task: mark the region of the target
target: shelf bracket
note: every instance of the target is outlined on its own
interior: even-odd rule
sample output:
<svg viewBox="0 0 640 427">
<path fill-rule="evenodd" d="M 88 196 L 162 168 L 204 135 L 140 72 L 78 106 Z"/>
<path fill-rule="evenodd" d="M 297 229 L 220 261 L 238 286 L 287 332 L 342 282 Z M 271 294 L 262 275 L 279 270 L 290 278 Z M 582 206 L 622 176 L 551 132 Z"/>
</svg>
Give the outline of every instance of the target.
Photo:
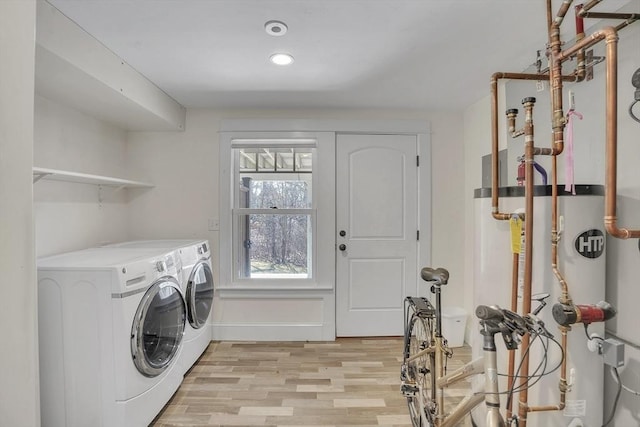
<svg viewBox="0 0 640 427">
<path fill-rule="evenodd" d="M 105 197 L 103 197 L 103 191 L 104 185 L 98 185 L 98 200 L 101 205 L 105 199 Z M 108 196 L 110 197 L 114 195 L 118 192 L 127 187 L 126 183 L 121 185 L 113 188 L 113 189 L 109 194 Z"/>
<path fill-rule="evenodd" d="M 49 175 L 51 175 L 51 173 L 44 173 L 46 172 L 36 173 L 34 171 L 33 176 L 33 184 L 34 184 L 39 181 L 45 177 Z"/>
</svg>

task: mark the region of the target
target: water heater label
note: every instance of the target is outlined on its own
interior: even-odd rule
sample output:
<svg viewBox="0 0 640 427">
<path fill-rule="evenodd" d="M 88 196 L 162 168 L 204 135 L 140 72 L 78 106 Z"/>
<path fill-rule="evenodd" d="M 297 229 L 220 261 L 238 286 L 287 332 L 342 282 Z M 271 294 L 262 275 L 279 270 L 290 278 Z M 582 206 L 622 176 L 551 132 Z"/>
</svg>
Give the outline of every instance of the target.
<svg viewBox="0 0 640 427">
<path fill-rule="evenodd" d="M 591 229 L 580 234 L 575 240 L 574 245 L 577 252 L 581 255 L 587 258 L 594 259 L 599 257 L 604 253 L 605 239 L 603 232 L 597 229 Z"/>
</svg>

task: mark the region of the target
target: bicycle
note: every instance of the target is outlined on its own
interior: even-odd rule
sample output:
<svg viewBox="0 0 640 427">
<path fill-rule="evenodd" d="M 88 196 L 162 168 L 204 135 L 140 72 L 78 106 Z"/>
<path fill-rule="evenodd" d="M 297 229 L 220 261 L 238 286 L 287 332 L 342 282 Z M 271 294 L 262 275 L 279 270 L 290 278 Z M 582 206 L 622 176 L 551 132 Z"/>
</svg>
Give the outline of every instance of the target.
<svg viewBox="0 0 640 427">
<path fill-rule="evenodd" d="M 541 305 L 531 314 L 523 316 L 509 310 L 481 305 L 476 308 L 476 316 L 480 319 L 481 331 L 483 338 L 483 356 L 469 362 L 453 372 L 445 374 L 446 358 L 453 356 L 453 351 L 448 347 L 446 339 L 442 334 L 441 317 L 441 286 L 448 284 L 449 272 L 442 268 L 434 269 L 426 267 L 421 270 L 421 278 L 431 284 L 431 291 L 435 296 L 435 307 L 424 297 L 406 297 L 405 302 L 405 323 L 403 357 L 403 363 L 401 369 L 401 391 L 407 399 L 412 424 L 416 427 L 453 427 L 459 422 L 484 400 L 486 404 L 486 427 L 504 427 L 506 424 L 500 412 L 500 395 L 498 383 L 497 361 L 495 335 L 501 333 L 507 349 L 516 350 L 523 334 L 553 338 L 536 315 L 545 304 L 544 300 L 548 295 L 540 297 Z M 471 376 L 484 374 L 485 378 L 484 392 L 472 393 L 465 397 L 449 414 L 445 411 L 444 392 L 446 388 Z"/>
</svg>

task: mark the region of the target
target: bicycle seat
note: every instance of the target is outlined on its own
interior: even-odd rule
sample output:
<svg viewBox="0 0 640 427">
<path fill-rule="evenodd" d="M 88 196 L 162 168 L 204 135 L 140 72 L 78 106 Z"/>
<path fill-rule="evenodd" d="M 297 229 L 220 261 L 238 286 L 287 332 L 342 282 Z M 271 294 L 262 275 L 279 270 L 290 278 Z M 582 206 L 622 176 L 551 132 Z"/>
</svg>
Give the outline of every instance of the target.
<svg viewBox="0 0 640 427">
<path fill-rule="evenodd" d="M 421 276 L 424 281 L 430 282 L 439 285 L 445 285 L 448 283 L 449 273 L 446 269 L 442 268 L 438 268 L 434 269 L 429 267 L 424 267 L 421 271 Z"/>
</svg>

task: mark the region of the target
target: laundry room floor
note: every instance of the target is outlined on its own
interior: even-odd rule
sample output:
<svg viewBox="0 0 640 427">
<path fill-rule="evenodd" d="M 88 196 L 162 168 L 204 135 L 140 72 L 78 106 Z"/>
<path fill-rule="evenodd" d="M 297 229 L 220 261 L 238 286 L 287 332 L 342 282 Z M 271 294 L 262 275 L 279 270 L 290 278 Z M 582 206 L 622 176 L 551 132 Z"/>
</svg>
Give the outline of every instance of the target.
<svg viewBox="0 0 640 427">
<path fill-rule="evenodd" d="M 156 427 L 245 425 L 260 426 L 291 426 L 295 425 L 334 426 L 358 425 L 363 426 L 392 426 L 411 425 L 405 398 L 400 393 L 400 366 L 402 358 L 402 338 L 340 338 L 332 342 L 212 342 L 203 355 L 186 376 L 180 388 L 151 425 Z M 449 360 L 449 370 L 455 369 L 470 359 L 470 347 L 454 348 L 454 357 Z M 469 384 L 463 381 L 458 389 L 449 390 L 452 405 L 467 392 Z"/>
</svg>

